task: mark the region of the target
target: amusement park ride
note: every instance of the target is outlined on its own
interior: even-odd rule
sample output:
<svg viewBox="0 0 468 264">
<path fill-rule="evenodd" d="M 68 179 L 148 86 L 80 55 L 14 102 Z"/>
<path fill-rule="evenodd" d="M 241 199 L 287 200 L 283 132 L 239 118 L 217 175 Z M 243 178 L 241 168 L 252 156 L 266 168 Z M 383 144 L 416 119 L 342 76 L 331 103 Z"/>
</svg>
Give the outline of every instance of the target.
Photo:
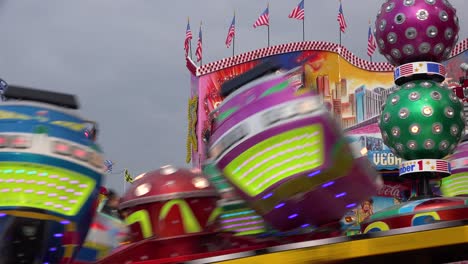
<svg viewBox="0 0 468 264">
<path fill-rule="evenodd" d="M 100 208 L 109 198 L 101 185 L 104 172 L 102 154 L 96 142 L 97 125 L 76 115 L 78 104 L 74 96 L 13 86 L 6 87 L 0 109 L 0 263 L 150 264 L 163 263 L 380 263 L 393 262 L 444 263 L 468 260 L 468 138 L 465 133 L 468 87 L 468 38 L 457 45 L 459 28 L 456 11 L 447 0 L 388 0 L 377 14 L 375 36 L 379 49 L 390 63 L 378 63 L 361 60 L 340 45 L 323 42 L 302 42 L 269 47 L 198 67 L 187 57 L 187 66 L 192 75 L 191 97 L 189 107 L 188 161 L 192 161 L 192 170 L 167 166 L 139 175 L 121 200 L 119 209 L 122 217 L 106 215 Z M 443 82 L 447 76 L 455 77 L 459 65 L 462 71 L 457 84 Z"/>
</svg>

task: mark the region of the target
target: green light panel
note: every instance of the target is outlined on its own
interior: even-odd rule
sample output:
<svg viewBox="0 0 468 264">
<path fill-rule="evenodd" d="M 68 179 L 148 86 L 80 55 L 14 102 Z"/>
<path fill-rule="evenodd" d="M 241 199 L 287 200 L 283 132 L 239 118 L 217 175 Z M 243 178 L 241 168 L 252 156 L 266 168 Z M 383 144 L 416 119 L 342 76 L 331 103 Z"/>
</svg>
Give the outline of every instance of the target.
<svg viewBox="0 0 468 264">
<path fill-rule="evenodd" d="M 324 161 L 324 146 L 323 129 L 320 124 L 316 124 L 288 131 L 265 140 L 245 151 L 225 167 L 224 172 L 226 176 L 250 196 L 256 196 L 272 185 L 292 175 L 306 171 L 312 170 L 322 165 Z"/>
<path fill-rule="evenodd" d="M 203 173 L 208 176 L 208 178 L 218 191 L 227 190 L 225 189 L 232 188 L 226 180 L 224 176 L 222 175 L 214 164 L 207 164 L 203 169 Z"/>
<path fill-rule="evenodd" d="M 76 215 L 80 210 L 87 199 L 95 187 L 96 183 L 92 178 L 81 174 L 64 169 L 50 166 L 22 163 L 5 162 L 0 164 L 0 207 L 18 206 L 35 208 L 50 211 L 69 216 Z"/>
<path fill-rule="evenodd" d="M 245 207 L 240 209 L 234 210 L 228 210 L 223 207 L 223 212 L 220 217 L 220 228 L 222 232 L 233 232 L 239 236 L 246 235 L 250 235 L 262 233 L 266 231 L 265 224 L 262 218 L 249 208 Z"/>
<path fill-rule="evenodd" d="M 451 197 L 459 195 L 467 195 L 468 193 L 468 173 L 458 173 L 442 179 L 441 187 L 440 188 L 443 195 L 446 196 Z"/>
</svg>

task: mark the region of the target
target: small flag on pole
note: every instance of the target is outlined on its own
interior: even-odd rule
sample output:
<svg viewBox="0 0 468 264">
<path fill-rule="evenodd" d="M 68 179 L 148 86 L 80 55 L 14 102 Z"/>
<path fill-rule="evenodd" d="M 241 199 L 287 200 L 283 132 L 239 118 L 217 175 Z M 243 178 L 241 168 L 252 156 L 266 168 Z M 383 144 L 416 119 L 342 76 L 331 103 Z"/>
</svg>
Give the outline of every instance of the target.
<svg viewBox="0 0 468 264">
<path fill-rule="evenodd" d="M 6 83 L 3 79 L 0 79 L 0 98 L 3 102 L 4 98 L 4 96 L 3 95 L 5 91 L 8 87 L 7 81 Z"/>
<path fill-rule="evenodd" d="M 340 5 L 338 14 L 337 18 L 338 24 L 339 22 L 340 31 L 344 33 L 346 32 L 347 26 L 343 11 L 342 6 L 342 4 L 340 0 Z"/>
<path fill-rule="evenodd" d="M 367 55 L 371 57 L 374 53 L 376 49 L 377 48 L 375 39 L 372 33 L 372 30 L 370 25 L 369 24 L 368 36 L 368 40 Z"/>
<path fill-rule="evenodd" d="M 133 179 L 131 175 L 128 171 L 129 170 L 125 169 L 124 172 L 125 181 L 131 183 L 133 183 Z"/>
<path fill-rule="evenodd" d="M 104 164 L 106 169 L 106 173 L 108 173 L 112 172 L 114 163 L 113 162 L 113 161 L 107 159 L 107 160 L 104 161 Z"/>
<path fill-rule="evenodd" d="M 235 35 L 235 14 L 233 18 L 233 19 L 228 31 L 227 37 L 225 43 L 227 47 L 228 48 L 229 48 Z"/>
<path fill-rule="evenodd" d="M 290 18 L 300 20 L 304 20 L 304 0 L 302 0 L 291 12 L 288 16 Z"/>
<path fill-rule="evenodd" d="M 200 27 L 198 41 L 196 51 L 197 62 L 201 61 L 202 59 L 202 31 L 201 24 L 200 22 Z"/>
<path fill-rule="evenodd" d="M 269 10 L 268 6 L 265 10 L 259 17 L 255 22 L 253 25 L 254 29 L 255 28 L 259 26 L 269 26 Z"/>
<path fill-rule="evenodd" d="M 187 57 L 189 52 L 190 46 L 190 42 L 192 39 L 192 32 L 191 32 L 189 20 L 187 21 L 187 25 L 185 39 L 184 43 L 185 55 Z"/>
</svg>

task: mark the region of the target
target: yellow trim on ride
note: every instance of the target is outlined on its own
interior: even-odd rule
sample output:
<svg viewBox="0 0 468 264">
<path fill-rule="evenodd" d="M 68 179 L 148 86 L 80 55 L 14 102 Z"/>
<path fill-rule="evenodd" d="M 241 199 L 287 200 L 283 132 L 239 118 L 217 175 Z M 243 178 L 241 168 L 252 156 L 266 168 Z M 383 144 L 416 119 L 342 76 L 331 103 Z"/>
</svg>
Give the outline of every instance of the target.
<svg viewBox="0 0 468 264">
<path fill-rule="evenodd" d="M 229 264 L 260 264 L 267 263 L 272 264 L 276 263 L 283 264 L 328 263 L 348 260 L 356 258 L 414 250 L 465 243 L 468 241 L 468 225 L 463 226 L 439 229 L 374 238 L 363 239 L 313 247 L 286 251 L 220 262 L 216 263 Z"/>
<path fill-rule="evenodd" d="M 367 233 L 374 228 L 378 228 L 380 232 L 381 231 L 386 231 L 390 230 L 390 229 L 387 223 L 381 221 L 377 221 L 377 222 L 372 223 L 367 226 L 364 231 L 364 233 Z"/>
</svg>

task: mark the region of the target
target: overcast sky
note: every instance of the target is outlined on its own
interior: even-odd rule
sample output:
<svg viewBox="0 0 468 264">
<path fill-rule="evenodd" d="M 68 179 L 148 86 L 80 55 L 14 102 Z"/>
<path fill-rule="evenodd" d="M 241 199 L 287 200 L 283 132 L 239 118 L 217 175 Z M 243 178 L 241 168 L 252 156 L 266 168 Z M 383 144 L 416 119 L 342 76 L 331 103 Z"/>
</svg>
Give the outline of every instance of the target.
<svg viewBox="0 0 468 264">
<path fill-rule="evenodd" d="M 169 164 L 185 166 L 185 152 L 187 119 L 187 101 L 189 94 L 189 74 L 185 67 L 183 44 L 187 19 L 189 15 L 194 36 L 192 45 L 195 49 L 200 21 L 203 21 L 204 63 L 218 60 L 231 55 L 232 51 L 224 46 L 227 31 L 235 9 L 237 23 L 236 54 L 267 46 L 267 27 L 252 28 L 253 23 L 266 7 L 267 1 L 237 0 L 58 0 L 0 0 L 0 77 L 9 83 L 76 94 L 79 98 L 82 108 L 82 115 L 96 120 L 100 126 L 99 141 L 108 157 L 116 163 L 114 171 L 118 171 L 126 167 L 135 175 Z M 343 44 L 359 57 L 366 58 L 368 19 L 374 19 L 382 0 L 343 0 L 343 7 L 349 30 L 343 37 Z M 317 40 L 338 42 L 338 27 L 336 19 L 339 2 L 331 0 L 305 0 L 305 18 L 306 40 Z M 272 45 L 302 40 L 302 25 L 300 21 L 290 19 L 286 16 L 300 0 L 270 0 L 270 33 Z M 460 24 L 467 25 L 468 13 L 460 10 L 468 10 L 468 0 L 451 0 L 452 4 L 459 10 Z M 122 192 L 122 175 L 108 175 L 107 185 Z M 460 39 L 468 38 L 468 26 L 460 30 Z M 378 55 L 373 60 L 383 61 L 382 56 Z"/>
</svg>

